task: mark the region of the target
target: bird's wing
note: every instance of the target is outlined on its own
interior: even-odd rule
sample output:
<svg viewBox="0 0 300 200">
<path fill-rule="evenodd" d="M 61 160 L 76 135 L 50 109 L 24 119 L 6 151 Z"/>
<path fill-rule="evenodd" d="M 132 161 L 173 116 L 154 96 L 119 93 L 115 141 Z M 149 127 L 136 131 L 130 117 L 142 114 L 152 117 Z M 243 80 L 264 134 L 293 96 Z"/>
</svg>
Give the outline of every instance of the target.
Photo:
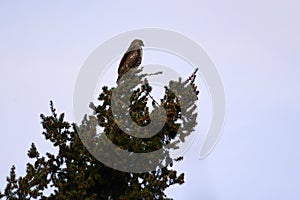
<svg viewBox="0 0 300 200">
<path fill-rule="evenodd" d="M 138 61 L 140 54 L 138 50 L 133 50 L 135 51 L 130 51 L 125 53 L 121 60 L 119 66 L 118 71 L 119 75 L 121 73 L 123 73 L 132 67 L 134 67 L 136 62 Z"/>
</svg>

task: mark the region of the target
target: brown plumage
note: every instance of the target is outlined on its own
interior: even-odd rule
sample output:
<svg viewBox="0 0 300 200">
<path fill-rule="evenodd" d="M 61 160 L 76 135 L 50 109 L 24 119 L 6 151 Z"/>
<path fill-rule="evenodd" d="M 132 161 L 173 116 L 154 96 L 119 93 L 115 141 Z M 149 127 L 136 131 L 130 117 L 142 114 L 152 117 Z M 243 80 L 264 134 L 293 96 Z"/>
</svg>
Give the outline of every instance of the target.
<svg viewBox="0 0 300 200">
<path fill-rule="evenodd" d="M 143 54 L 142 46 L 144 46 L 143 41 L 139 39 L 136 39 L 132 41 L 128 49 L 122 58 L 119 65 L 118 72 L 118 76 L 117 83 L 118 83 L 121 77 L 127 72 L 131 69 L 134 68 L 138 67 L 141 63 L 142 59 L 142 52 Z"/>
</svg>

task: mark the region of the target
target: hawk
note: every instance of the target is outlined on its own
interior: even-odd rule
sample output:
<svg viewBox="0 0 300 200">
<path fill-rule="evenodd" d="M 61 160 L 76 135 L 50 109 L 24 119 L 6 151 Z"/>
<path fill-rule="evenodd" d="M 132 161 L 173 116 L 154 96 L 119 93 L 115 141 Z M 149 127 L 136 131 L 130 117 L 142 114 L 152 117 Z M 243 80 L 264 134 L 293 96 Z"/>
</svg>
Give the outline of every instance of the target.
<svg viewBox="0 0 300 200">
<path fill-rule="evenodd" d="M 138 67 L 141 63 L 142 59 L 142 52 L 143 54 L 142 46 L 144 46 L 143 41 L 139 39 L 136 39 L 132 41 L 128 49 L 122 58 L 120 62 L 118 70 L 118 74 L 117 83 L 118 83 L 121 77 L 127 72 L 131 69 L 134 68 Z"/>
</svg>

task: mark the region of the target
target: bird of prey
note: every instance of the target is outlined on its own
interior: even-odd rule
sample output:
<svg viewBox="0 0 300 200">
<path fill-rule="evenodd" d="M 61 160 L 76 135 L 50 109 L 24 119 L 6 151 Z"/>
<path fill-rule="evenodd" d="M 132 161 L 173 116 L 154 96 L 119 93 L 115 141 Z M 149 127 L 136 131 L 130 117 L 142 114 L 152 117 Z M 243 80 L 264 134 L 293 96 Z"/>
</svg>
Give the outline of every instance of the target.
<svg viewBox="0 0 300 200">
<path fill-rule="evenodd" d="M 132 41 L 128 49 L 122 58 L 120 62 L 118 70 L 118 74 L 117 83 L 118 83 L 121 77 L 127 72 L 131 69 L 134 68 L 138 67 L 141 63 L 142 59 L 142 52 L 143 54 L 142 46 L 144 46 L 143 41 L 139 39 L 136 39 Z"/>
</svg>

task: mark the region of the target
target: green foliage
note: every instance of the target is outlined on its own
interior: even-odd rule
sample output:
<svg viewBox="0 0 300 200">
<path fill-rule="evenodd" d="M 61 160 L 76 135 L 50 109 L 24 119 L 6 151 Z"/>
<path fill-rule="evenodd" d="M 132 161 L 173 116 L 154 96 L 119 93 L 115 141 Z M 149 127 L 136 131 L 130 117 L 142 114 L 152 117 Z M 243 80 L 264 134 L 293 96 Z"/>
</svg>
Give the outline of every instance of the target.
<svg viewBox="0 0 300 200">
<path fill-rule="evenodd" d="M 181 96 L 174 93 L 171 88 L 179 88 L 183 91 L 180 95 L 189 95 L 184 93 L 192 88 L 193 92 L 199 94 L 194 83 L 196 71 L 185 81 L 171 81 L 169 86 L 165 88 L 165 94 L 159 103 L 166 111 L 167 118 L 163 127 L 157 134 L 149 138 L 139 138 L 130 136 L 122 131 L 114 120 L 119 116 L 114 116 L 111 107 L 112 92 L 117 88 L 109 88 L 105 86 L 98 99 L 99 105 L 90 104 L 90 108 L 94 111 L 94 115 L 85 117 L 79 126 L 65 121 L 64 114 L 57 114 L 52 102 L 50 103 L 51 115 L 47 116 L 41 114 L 42 124 L 44 130 L 42 134 L 58 149 L 58 154 L 47 153 L 42 157 L 33 143 L 27 154 L 33 161 L 27 164 L 26 175 L 22 177 L 16 178 L 15 167 L 11 168 L 10 175 L 7 179 L 7 185 L 1 197 L 8 199 L 91 199 L 121 199 L 125 200 L 148 199 L 169 199 L 164 192 L 166 188 L 175 184 L 184 184 L 184 174 L 178 174 L 176 170 L 172 169 L 172 161 L 168 166 L 161 168 L 164 160 L 160 160 L 157 164 L 157 169 L 144 173 L 129 173 L 116 170 L 105 165 L 96 159 L 86 148 L 82 141 L 82 137 L 86 143 L 96 144 L 101 147 L 101 135 L 105 134 L 114 144 L 123 149 L 136 153 L 143 152 L 151 152 L 163 148 L 165 154 L 164 159 L 170 159 L 168 143 L 172 148 L 176 149 L 179 142 L 184 142 L 186 137 L 192 133 L 196 124 L 195 102 L 197 97 L 180 102 Z M 155 111 L 158 107 L 158 103 L 151 97 L 152 88 L 145 79 L 145 75 L 137 75 L 142 70 L 137 70 L 129 77 L 132 83 L 128 85 L 121 82 L 117 87 L 124 92 L 131 92 L 130 105 L 127 112 L 136 124 L 143 127 L 148 125 L 155 116 Z M 48 196 L 43 192 L 49 187 L 53 192 Z M 105 149 L 94 149 L 98 153 L 103 151 L 101 155 L 105 156 Z M 96 126 L 102 127 L 103 133 L 97 133 Z M 120 105 L 126 101 L 120 93 Z M 152 112 L 147 105 L 147 101 L 152 102 Z M 173 161 L 179 161 L 183 157 L 179 157 Z"/>
</svg>

